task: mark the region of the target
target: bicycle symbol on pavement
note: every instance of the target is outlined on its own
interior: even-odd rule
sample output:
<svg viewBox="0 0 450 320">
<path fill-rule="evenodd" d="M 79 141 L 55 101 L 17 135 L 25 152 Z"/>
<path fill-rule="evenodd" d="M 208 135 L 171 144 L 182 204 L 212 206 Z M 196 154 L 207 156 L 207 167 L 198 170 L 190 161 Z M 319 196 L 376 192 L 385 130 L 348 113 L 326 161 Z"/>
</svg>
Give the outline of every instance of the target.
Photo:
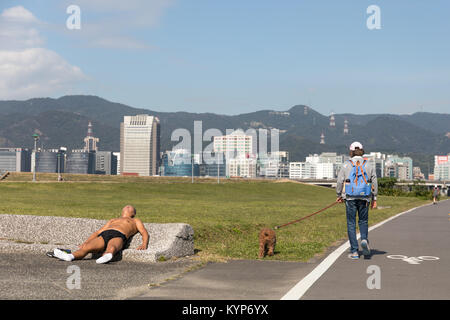
<svg viewBox="0 0 450 320">
<path fill-rule="evenodd" d="M 426 256 L 412 257 L 408 257 L 404 255 L 390 255 L 386 258 L 397 260 L 396 259 L 402 260 L 410 264 L 420 264 L 420 262 L 427 261 L 432 261 L 441 259 L 439 257 L 431 256 Z"/>
</svg>

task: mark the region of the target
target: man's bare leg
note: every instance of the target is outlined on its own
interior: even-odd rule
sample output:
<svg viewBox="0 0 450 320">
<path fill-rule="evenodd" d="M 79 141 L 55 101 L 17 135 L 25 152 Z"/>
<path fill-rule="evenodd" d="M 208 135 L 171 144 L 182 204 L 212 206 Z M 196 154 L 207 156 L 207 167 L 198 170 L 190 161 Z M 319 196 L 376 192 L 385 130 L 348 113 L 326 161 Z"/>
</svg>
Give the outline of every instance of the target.
<svg viewBox="0 0 450 320">
<path fill-rule="evenodd" d="M 105 246 L 105 242 L 102 237 L 98 237 L 93 239 L 88 242 L 81 248 L 73 253 L 74 259 L 77 260 L 83 259 L 87 254 L 92 253 L 97 253 L 103 251 L 103 250 Z"/>
<path fill-rule="evenodd" d="M 122 248 L 124 243 L 123 242 L 122 238 L 114 238 L 109 241 L 106 249 L 104 253 L 100 258 L 95 261 L 100 264 L 109 262 L 118 251 Z"/>
<path fill-rule="evenodd" d="M 76 251 L 71 254 L 69 254 L 65 252 L 58 249 L 54 249 L 54 255 L 58 258 L 65 261 L 69 261 L 83 259 L 86 255 L 90 253 L 99 252 L 103 250 L 105 244 L 103 238 L 99 237 L 97 237 L 87 242 L 83 247 Z"/>
</svg>

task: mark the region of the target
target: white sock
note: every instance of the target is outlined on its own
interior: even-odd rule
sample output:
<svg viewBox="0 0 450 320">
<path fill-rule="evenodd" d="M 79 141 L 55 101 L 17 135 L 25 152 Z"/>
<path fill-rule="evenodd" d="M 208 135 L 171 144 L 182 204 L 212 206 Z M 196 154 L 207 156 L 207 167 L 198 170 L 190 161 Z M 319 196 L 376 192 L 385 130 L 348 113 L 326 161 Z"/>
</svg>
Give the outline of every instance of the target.
<svg viewBox="0 0 450 320">
<path fill-rule="evenodd" d="M 54 255 L 58 258 L 65 261 L 70 261 L 74 260 L 74 256 L 63 251 L 58 249 L 54 249 Z"/>
<path fill-rule="evenodd" d="M 113 255 L 110 253 L 108 253 L 104 255 L 96 260 L 96 263 L 99 264 L 107 263 L 108 262 L 112 259 Z"/>
</svg>

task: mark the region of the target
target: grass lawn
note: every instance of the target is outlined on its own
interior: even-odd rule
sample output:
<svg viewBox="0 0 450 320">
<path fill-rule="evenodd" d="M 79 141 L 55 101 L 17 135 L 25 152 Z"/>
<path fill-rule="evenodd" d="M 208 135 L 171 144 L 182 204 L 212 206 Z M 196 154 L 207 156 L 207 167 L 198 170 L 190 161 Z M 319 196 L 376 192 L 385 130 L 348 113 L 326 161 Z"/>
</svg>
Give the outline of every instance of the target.
<svg viewBox="0 0 450 320">
<path fill-rule="evenodd" d="M 289 182 L 279 183 L 261 180 L 223 180 L 218 185 L 214 179 L 203 179 L 194 184 L 190 184 L 190 178 L 178 178 L 174 179 L 158 178 L 141 179 L 133 177 L 116 178 L 96 177 L 83 182 L 79 177 L 65 177 L 73 182 L 56 183 L 56 176 L 49 175 L 51 181 L 38 183 L 20 182 L 22 180 L 28 180 L 32 176 L 13 175 L 0 184 L 0 214 L 23 214 L 108 219 L 119 216 L 122 207 L 127 204 L 133 204 L 137 209 L 137 216 L 145 222 L 163 223 L 176 222 L 189 223 L 195 230 L 195 247 L 199 255 L 208 259 L 227 258 L 256 259 L 258 251 L 258 231 L 263 227 L 273 227 L 297 219 L 321 209 L 336 200 L 334 189 Z M 343 203 L 299 223 L 277 230 L 277 244 L 275 256 L 268 259 L 306 261 L 316 255 L 325 252 L 326 248 L 340 240 L 346 240 L 346 228 L 345 209 Z M 369 224 L 372 225 L 398 213 L 425 203 L 427 201 L 408 197 L 379 197 L 378 205 L 385 208 L 369 212 Z M 45 180 L 42 174 L 38 179 Z"/>
</svg>

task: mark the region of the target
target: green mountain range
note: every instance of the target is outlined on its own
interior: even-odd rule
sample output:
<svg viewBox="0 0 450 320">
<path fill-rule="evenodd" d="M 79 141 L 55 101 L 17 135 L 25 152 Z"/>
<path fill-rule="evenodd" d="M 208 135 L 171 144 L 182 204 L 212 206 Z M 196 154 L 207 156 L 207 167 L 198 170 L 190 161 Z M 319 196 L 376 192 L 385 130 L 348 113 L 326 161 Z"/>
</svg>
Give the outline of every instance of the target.
<svg viewBox="0 0 450 320">
<path fill-rule="evenodd" d="M 225 133 L 227 129 L 276 128 L 280 130 L 280 150 L 290 151 L 290 161 L 303 161 L 306 156 L 312 153 L 331 152 L 347 153 L 348 144 L 356 140 L 362 142 L 367 152 L 375 151 L 408 155 L 427 173 L 433 159 L 433 155 L 450 153 L 450 139 L 447 135 L 450 131 L 450 114 L 442 114 L 421 112 L 410 115 L 376 114 L 363 115 L 355 114 L 335 114 L 335 127 L 330 127 L 330 116 L 320 114 L 312 108 L 301 105 L 294 106 L 285 112 L 266 110 L 236 115 L 224 115 L 209 113 L 165 112 L 134 108 L 123 104 L 111 102 L 96 96 L 65 96 L 58 99 L 44 98 L 37 98 L 24 101 L 0 101 L 0 147 L 25 147 L 32 148 L 33 144 L 32 134 L 37 133 L 41 135 L 40 145 L 45 148 L 57 148 L 64 145 L 70 149 L 81 148 L 87 132 L 88 121 L 92 121 L 95 136 L 100 138 L 99 149 L 105 150 L 119 151 L 119 125 L 125 115 L 148 114 L 158 116 L 161 123 L 161 150 L 168 150 L 179 141 L 171 141 L 171 134 L 175 129 L 184 128 L 193 133 L 194 121 L 202 121 L 203 132 L 210 128 L 216 128 Z M 344 120 L 348 121 L 349 134 L 344 134 Z M 320 137 L 323 132 L 326 144 L 320 144 Z M 205 146 L 211 142 L 204 142 Z"/>
</svg>

